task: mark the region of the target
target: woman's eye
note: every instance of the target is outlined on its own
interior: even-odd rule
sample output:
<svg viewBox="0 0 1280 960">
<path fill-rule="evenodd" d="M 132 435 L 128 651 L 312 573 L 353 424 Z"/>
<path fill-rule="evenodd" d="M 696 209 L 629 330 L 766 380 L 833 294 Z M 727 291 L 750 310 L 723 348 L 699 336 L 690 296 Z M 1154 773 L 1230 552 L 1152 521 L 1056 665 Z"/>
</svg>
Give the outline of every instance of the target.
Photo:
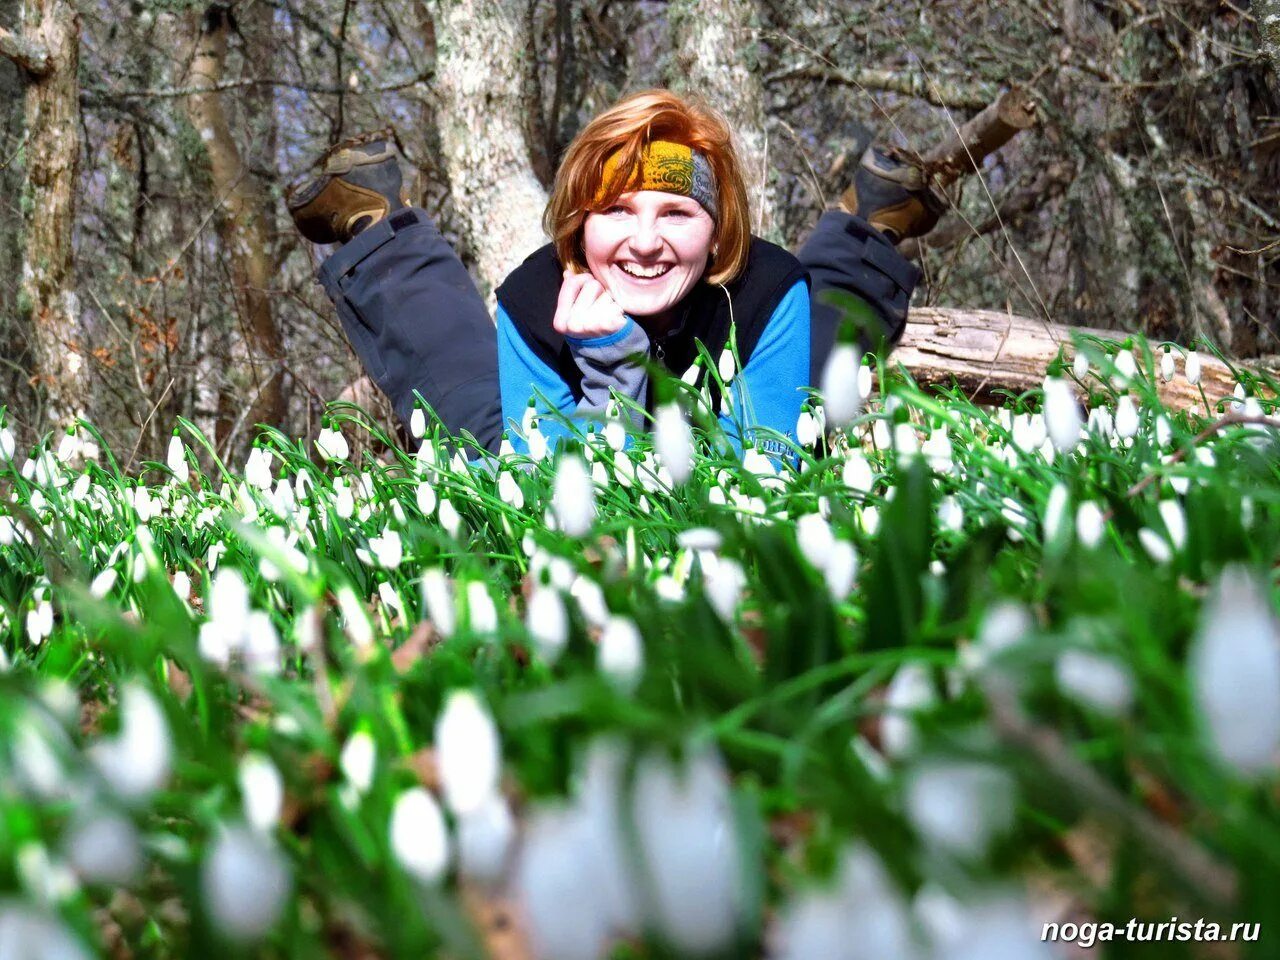
<svg viewBox="0 0 1280 960">
<path fill-rule="evenodd" d="M 669 218 L 686 219 L 692 215 L 687 211 L 679 209 L 672 209 L 665 212 L 665 216 Z"/>
<path fill-rule="evenodd" d="M 619 204 L 615 204 L 602 211 L 607 215 L 614 215 L 623 214 L 627 212 L 626 208 Z"/>
</svg>

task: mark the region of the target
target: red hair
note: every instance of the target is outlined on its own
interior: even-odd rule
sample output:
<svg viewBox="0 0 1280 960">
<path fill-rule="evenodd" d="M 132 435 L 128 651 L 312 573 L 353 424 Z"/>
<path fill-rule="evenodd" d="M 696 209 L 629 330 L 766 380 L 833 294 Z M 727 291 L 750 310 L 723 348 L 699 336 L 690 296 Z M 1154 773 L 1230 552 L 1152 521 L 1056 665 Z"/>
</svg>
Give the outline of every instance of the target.
<svg viewBox="0 0 1280 960">
<path fill-rule="evenodd" d="M 737 277 L 745 267 L 750 243 L 749 216 L 747 193 L 728 123 L 721 114 L 697 99 L 680 97 L 666 90 L 651 89 L 628 96 L 591 120 L 572 141 L 559 168 L 544 215 L 544 228 L 554 243 L 561 264 L 586 271 L 585 256 L 582 244 L 583 224 L 588 213 L 611 205 L 640 168 L 645 144 L 662 139 L 690 147 L 704 155 L 715 177 L 718 211 L 712 242 L 716 253 L 705 278 L 709 283 L 726 283 Z M 619 169 L 629 175 L 613 178 L 612 190 L 600 193 L 606 160 L 619 153 Z"/>
</svg>

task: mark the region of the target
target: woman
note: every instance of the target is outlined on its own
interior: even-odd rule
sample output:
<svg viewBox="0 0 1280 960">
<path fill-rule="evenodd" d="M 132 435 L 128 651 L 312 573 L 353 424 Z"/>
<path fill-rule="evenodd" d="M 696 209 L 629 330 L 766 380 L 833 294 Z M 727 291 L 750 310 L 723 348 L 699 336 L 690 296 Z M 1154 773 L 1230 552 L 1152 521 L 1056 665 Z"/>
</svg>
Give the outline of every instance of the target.
<svg viewBox="0 0 1280 960">
<path fill-rule="evenodd" d="M 742 365 L 732 382 L 733 399 L 721 419 L 736 446 L 747 440 L 769 452 L 782 453 L 783 444 L 754 435 L 762 427 L 792 435 L 807 385 L 818 377 L 832 345 L 838 312 L 810 296 L 833 287 L 851 293 L 868 326 L 864 337 L 899 337 L 918 270 L 894 251 L 893 240 L 923 234 L 936 222 L 939 207 L 927 191 L 911 189 L 905 170 L 870 150 L 839 210 L 825 213 L 798 257 L 750 235 L 746 190 L 727 124 L 718 113 L 666 91 L 653 89 L 626 98 L 591 121 L 568 147 L 543 219 L 552 242 L 531 255 L 498 289 L 495 327 L 463 266 L 424 211 L 408 206 L 393 150 L 383 133 L 348 141 L 328 151 L 321 174 L 291 187 L 286 200 L 300 232 L 313 242 L 343 244 L 321 267 L 320 277 L 365 368 L 407 423 L 418 391 L 452 432 L 469 431 L 484 448 L 496 452 L 505 431 L 518 451 L 524 446 L 518 430 L 530 398 L 580 424 L 603 413 L 612 390 L 651 412 L 654 397 L 644 364 L 649 359 L 679 376 L 691 366 L 700 341 L 714 359 L 733 341 Z M 564 430 L 544 419 L 543 432 L 550 437 Z"/>
</svg>

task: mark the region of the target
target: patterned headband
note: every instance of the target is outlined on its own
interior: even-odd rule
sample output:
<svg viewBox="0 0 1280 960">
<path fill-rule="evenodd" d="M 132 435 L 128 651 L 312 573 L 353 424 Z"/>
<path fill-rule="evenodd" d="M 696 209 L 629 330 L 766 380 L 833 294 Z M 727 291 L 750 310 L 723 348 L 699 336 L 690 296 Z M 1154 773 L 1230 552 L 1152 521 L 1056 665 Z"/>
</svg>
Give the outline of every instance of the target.
<svg viewBox="0 0 1280 960">
<path fill-rule="evenodd" d="M 714 174 L 708 161 L 702 153 L 687 146 L 667 141 L 651 141 L 644 149 L 638 175 L 634 174 L 626 189 L 663 191 L 689 197 L 697 201 L 713 219 L 718 219 L 717 196 Z M 601 185 L 596 197 L 597 201 L 602 200 L 606 194 L 606 186 L 612 186 L 620 173 L 621 152 L 615 152 L 605 163 Z"/>
</svg>

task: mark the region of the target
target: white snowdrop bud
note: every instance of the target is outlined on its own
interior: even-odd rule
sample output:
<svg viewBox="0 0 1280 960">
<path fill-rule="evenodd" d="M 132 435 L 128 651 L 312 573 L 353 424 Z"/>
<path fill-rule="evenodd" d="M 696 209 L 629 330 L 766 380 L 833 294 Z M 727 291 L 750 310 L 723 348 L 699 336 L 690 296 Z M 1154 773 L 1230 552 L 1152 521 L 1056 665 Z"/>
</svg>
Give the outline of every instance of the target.
<svg viewBox="0 0 1280 960">
<path fill-rule="evenodd" d="M 464 815 L 479 809 L 488 798 L 497 791 L 501 764 L 499 734 L 490 715 L 475 692 L 463 690 L 449 694 L 435 728 L 435 744 L 443 794 L 447 805 L 455 814 Z"/>
<path fill-rule="evenodd" d="M 1175 551 L 1181 550 L 1185 544 L 1187 531 L 1186 517 L 1181 504 L 1174 500 L 1166 500 L 1159 503 L 1158 510 L 1166 528 L 1169 542 Z"/>
<path fill-rule="evenodd" d="M 526 626 L 532 637 L 539 656 L 548 663 L 554 663 L 564 649 L 568 639 L 569 622 L 563 601 L 557 589 L 539 584 L 532 589 L 526 615 Z"/>
<path fill-rule="evenodd" d="M 262 832 L 270 832 L 278 824 L 284 800 L 284 785 L 279 771 L 269 758 L 261 753 L 251 752 L 242 759 L 238 769 L 238 782 L 245 819 L 251 827 Z"/>
<path fill-rule="evenodd" d="M 438 518 L 442 528 L 452 538 L 457 538 L 462 526 L 461 516 L 450 499 L 446 497 L 440 500 L 438 511 Z"/>
<path fill-rule="evenodd" d="M 425 414 L 421 407 L 415 404 L 410 417 L 410 431 L 413 438 L 420 440 L 425 436 L 426 428 L 426 421 Z"/>
<path fill-rule="evenodd" d="M 394 570 L 398 568 L 403 558 L 403 545 L 399 533 L 389 528 L 384 528 L 382 535 L 369 539 L 369 544 L 373 557 L 381 568 Z"/>
<path fill-rule="evenodd" d="M 798 544 L 802 554 L 814 569 L 821 571 L 825 569 L 832 553 L 835 540 L 829 525 L 819 514 L 805 514 L 796 520 L 795 526 Z"/>
<path fill-rule="evenodd" d="M 693 441 L 690 427 L 678 405 L 674 403 L 668 403 L 660 406 L 656 414 L 653 435 L 654 450 L 669 471 L 675 484 L 683 484 L 692 473 Z"/>
<path fill-rule="evenodd" d="M 834 601 L 839 602 L 845 599 L 853 585 L 857 569 L 857 553 L 852 543 L 846 540 L 835 540 L 826 566 L 823 572 L 829 595 Z"/>
<path fill-rule="evenodd" d="M 937 509 L 938 522 L 941 528 L 956 533 L 962 529 L 964 520 L 964 511 L 956 496 L 948 495 L 940 500 Z"/>
<path fill-rule="evenodd" d="M 975 641 L 961 651 L 960 664 L 963 670 L 973 673 L 985 670 L 1004 653 L 1021 642 L 1032 629 L 1032 620 L 1027 608 L 1019 603 L 1011 601 L 1000 601 L 992 606 L 985 612 Z"/>
<path fill-rule="evenodd" d="M 1162 355 L 1161 362 L 1161 373 L 1162 379 L 1166 382 L 1171 382 L 1175 374 L 1175 362 L 1171 350 L 1166 347 Z"/>
<path fill-rule="evenodd" d="M 518 510 L 523 508 L 525 503 L 524 494 L 511 471 L 503 471 L 499 476 L 497 487 L 500 498 L 506 503 Z"/>
<path fill-rule="evenodd" d="M 726 386 L 732 381 L 736 373 L 736 364 L 732 353 L 727 345 L 720 353 L 718 361 L 718 371 L 720 378 Z"/>
<path fill-rule="evenodd" d="M 1047 499 L 1042 525 L 1045 544 L 1053 543 L 1058 540 L 1066 526 L 1064 522 L 1068 505 L 1068 492 L 1066 486 L 1060 481 L 1054 484 Z"/>
<path fill-rule="evenodd" d="M 606 422 L 603 433 L 606 444 L 615 452 L 622 450 L 625 444 L 626 436 L 626 429 L 620 419 L 611 419 Z"/>
<path fill-rule="evenodd" d="M 129 886 L 140 876 L 144 863 L 138 831 L 130 820 L 121 814 L 109 812 L 95 812 L 86 818 L 74 822 L 62 842 L 67 861 L 84 883 Z M 0 933 L 0 943 L 6 942 Z"/>
<path fill-rule="evenodd" d="M 1101 540 L 1105 530 L 1105 524 L 1102 511 L 1094 501 L 1084 501 L 1078 506 L 1075 520 L 1077 537 L 1082 545 L 1089 549 L 1095 548 Z"/>
<path fill-rule="evenodd" d="M 871 467 L 865 455 L 858 449 L 854 448 L 847 452 L 842 468 L 841 478 L 844 485 L 853 490 L 865 493 L 870 491 L 874 483 L 874 475 Z"/>
<path fill-rule="evenodd" d="M 90 592 L 95 598 L 102 599 L 108 595 L 118 579 L 118 571 L 113 567 L 108 567 L 95 576 L 90 586 Z"/>
<path fill-rule="evenodd" d="M 968 858 L 980 857 L 996 837 L 1005 832 L 1013 820 L 1015 809 L 1014 785 L 1009 775 L 997 767 L 979 762 L 952 760 L 932 760 L 922 764 L 912 772 L 907 786 L 905 807 L 912 824 L 927 843 L 944 851 Z"/>
<path fill-rule="evenodd" d="M 1058 687 L 1063 694 L 1107 716 L 1118 717 L 1128 712 L 1134 697 L 1132 676 L 1127 668 L 1112 658 L 1081 650 L 1066 650 L 1058 658 L 1055 665 L 1055 676 Z"/>
<path fill-rule="evenodd" d="M 526 438 L 530 456 L 534 461 L 539 462 L 543 460 L 548 456 L 550 448 L 545 435 L 539 430 L 536 421 L 526 433 Z"/>
<path fill-rule="evenodd" d="M 168 447 L 166 461 L 168 467 L 179 483 L 186 483 L 189 478 L 189 466 L 185 457 L 185 448 L 179 436 L 176 434 L 171 437 Z"/>
<path fill-rule="evenodd" d="M 590 531 L 595 515 L 595 487 L 581 458 L 571 455 L 561 461 L 554 480 L 553 506 L 560 531 L 571 537 L 581 537 Z"/>
<path fill-rule="evenodd" d="M 335 479 L 333 488 L 335 492 L 334 509 L 338 516 L 343 519 L 349 519 L 354 515 L 355 509 L 354 494 L 345 478 Z"/>
<path fill-rule="evenodd" d="M 476 580 L 467 583 L 466 596 L 468 624 L 472 632 L 485 635 L 496 633 L 497 628 L 497 609 L 489 593 L 485 582 Z"/>
<path fill-rule="evenodd" d="M 937 699 L 932 678 L 927 667 L 918 663 L 905 663 L 895 674 L 886 691 L 884 706 L 885 710 L 880 722 L 880 741 L 882 749 L 886 756 L 897 759 L 913 751 L 918 743 L 918 732 L 912 715 L 934 704 Z"/>
<path fill-rule="evenodd" d="M 816 444 L 818 437 L 818 430 L 816 418 L 811 411 L 806 408 L 801 411 L 797 420 L 796 429 L 796 438 L 799 445 L 805 448 L 810 448 Z"/>
<path fill-rule="evenodd" d="M 416 504 L 424 517 L 429 517 L 434 513 L 437 503 L 437 495 L 430 482 L 424 479 L 417 484 L 416 493 Z"/>
<path fill-rule="evenodd" d="M 1044 403 L 1043 418 L 1048 435 L 1058 453 L 1068 453 L 1074 450 L 1079 441 L 1082 424 L 1081 418 L 1074 394 L 1066 381 L 1055 377 L 1047 377 L 1044 382 Z"/>
<path fill-rule="evenodd" d="M 1124 348 L 1118 352 L 1115 363 L 1116 371 L 1120 378 L 1122 385 L 1128 385 L 1135 377 L 1137 373 L 1136 360 L 1131 350 Z"/>
<path fill-rule="evenodd" d="M 422 884 L 435 884 L 443 878 L 449 862 L 448 833 L 443 814 L 434 797 L 423 787 L 413 787 L 400 794 L 394 805 L 389 826 L 389 837 L 392 853 L 406 873 Z"/>
<path fill-rule="evenodd" d="M 1185 375 L 1189 383 L 1197 386 L 1200 382 L 1202 373 L 1200 356 L 1196 350 L 1192 349 L 1185 355 L 1184 364 L 1184 369 Z"/>
<path fill-rule="evenodd" d="M 867 363 L 859 363 L 857 377 L 857 393 L 859 398 L 864 401 L 870 396 L 873 384 L 873 378 L 871 366 Z"/>
<path fill-rule="evenodd" d="M 377 755 L 376 744 L 371 734 L 366 730 L 360 729 L 351 735 L 344 746 L 339 757 L 339 765 L 347 781 L 358 795 L 365 795 L 371 788 L 377 765 Z"/>
<path fill-rule="evenodd" d="M 237 942 L 255 941 L 266 935 L 276 923 L 282 913 L 292 887 L 288 864 L 268 837 L 241 827 L 222 829 L 211 845 L 201 873 L 203 898 L 211 922 L 222 936 Z"/>
<path fill-rule="evenodd" d="M 428 617 L 442 638 L 450 638 L 456 630 L 456 611 L 452 583 L 442 569 L 437 567 L 426 570 L 422 577 L 422 593 Z"/>
<path fill-rule="evenodd" d="M 1090 369 L 1089 362 L 1086 354 L 1082 351 L 1078 351 L 1073 358 L 1073 374 L 1077 380 L 1082 381 L 1088 376 Z"/>
<path fill-rule="evenodd" d="M 102 739 L 90 748 L 89 757 L 114 794 L 126 802 L 136 803 L 144 801 L 168 780 L 172 759 L 172 743 L 163 710 L 152 694 L 145 687 L 130 683 L 122 689 L 120 696 L 120 729 L 116 736 Z"/>
<path fill-rule="evenodd" d="M 639 682 L 643 669 L 643 643 L 635 623 L 627 617 L 611 616 L 606 622 L 600 637 L 597 649 L 598 669 L 619 688 L 626 692 L 632 691 Z"/>
<path fill-rule="evenodd" d="M 1171 548 L 1164 538 L 1150 528 L 1144 527 L 1138 531 L 1138 539 L 1143 548 L 1154 562 L 1161 565 L 1169 563 L 1173 555 Z"/>
<path fill-rule="evenodd" d="M 1173 439 L 1172 426 L 1168 418 L 1162 415 L 1158 415 L 1155 421 L 1155 434 L 1157 446 L 1161 449 L 1167 449 L 1170 445 Z"/>
<path fill-rule="evenodd" d="M 1139 415 L 1131 395 L 1125 394 L 1120 397 L 1117 403 L 1115 418 L 1115 433 L 1122 439 L 1131 439 L 1137 434 L 1140 424 Z"/>
<path fill-rule="evenodd" d="M 498 883 L 506 874 L 506 866 L 515 835 L 515 823 L 506 799 L 500 794 L 495 793 L 485 800 L 478 809 L 459 818 L 457 828 L 457 842 L 460 871 L 472 880 L 488 884 Z"/>
<path fill-rule="evenodd" d="M 349 455 L 349 444 L 339 428 L 326 427 L 321 430 L 315 442 L 316 448 L 325 460 L 345 460 Z"/>
<path fill-rule="evenodd" d="M 577 809 L 536 809 L 528 816 L 515 877 L 515 891 L 529 926 L 529 936 L 536 956 L 545 960 L 597 960 L 604 956 L 612 933 L 606 884 L 602 882 L 599 866 L 599 846 L 590 821 Z"/>
<path fill-rule="evenodd" d="M 274 478 L 272 474 L 272 459 L 265 449 L 255 446 L 251 451 L 244 469 L 244 478 L 247 484 L 260 490 L 270 490 L 274 483 Z"/>
<path fill-rule="evenodd" d="M 860 355 L 853 346 L 846 344 L 836 344 L 826 362 L 822 378 L 823 404 L 828 425 L 836 429 L 842 428 L 856 417 L 861 405 L 858 387 Z"/>
<path fill-rule="evenodd" d="M 1226 567 L 1202 613 L 1200 626 L 1188 659 L 1192 686 L 1213 752 L 1245 779 L 1265 776 L 1275 769 L 1280 743 L 1280 635 L 1266 583 L 1243 567 Z"/>
<path fill-rule="evenodd" d="M 8 427 L 0 427 L 0 462 L 10 463 L 12 462 L 16 444 L 14 436 Z"/>
<path fill-rule="evenodd" d="M 705 573 L 705 596 L 722 620 L 728 623 L 732 623 L 746 580 L 742 566 L 733 560 L 719 557 L 713 568 Z"/>
<path fill-rule="evenodd" d="M 909 422 L 896 423 L 893 429 L 893 446 L 901 465 L 908 463 L 919 452 L 919 441 L 914 426 Z"/>
</svg>

